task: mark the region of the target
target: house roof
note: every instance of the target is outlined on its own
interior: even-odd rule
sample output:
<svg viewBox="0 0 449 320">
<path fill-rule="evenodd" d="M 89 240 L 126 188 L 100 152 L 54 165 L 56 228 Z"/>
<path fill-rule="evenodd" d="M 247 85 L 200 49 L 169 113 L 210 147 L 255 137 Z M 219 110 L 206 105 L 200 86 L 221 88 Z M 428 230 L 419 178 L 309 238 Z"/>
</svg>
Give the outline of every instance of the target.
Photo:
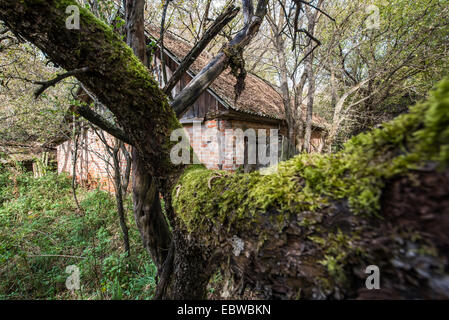
<svg viewBox="0 0 449 320">
<path fill-rule="evenodd" d="M 285 116 L 282 97 L 276 89 L 264 80 L 249 72 L 245 80 L 245 89 L 241 94 L 239 98 L 235 102 L 235 94 L 234 87 L 236 80 L 229 67 L 209 86 L 209 90 L 216 94 L 225 102 L 225 106 L 237 111 L 241 112 L 279 120 L 285 120 Z M 168 31 L 164 35 L 164 47 L 168 53 L 172 55 L 178 63 L 191 51 L 192 44 Z M 196 75 L 211 60 L 212 56 L 208 53 L 204 51 L 190 67 L 190 72 Z M 149 25 L 146 29 L 150 36 L 156 40 L 159 38 L 159 28 Z M 326 128 L 326 121 L 317 115 L 313 115 L 313 125 L 322 128 Z"/>
</svg>

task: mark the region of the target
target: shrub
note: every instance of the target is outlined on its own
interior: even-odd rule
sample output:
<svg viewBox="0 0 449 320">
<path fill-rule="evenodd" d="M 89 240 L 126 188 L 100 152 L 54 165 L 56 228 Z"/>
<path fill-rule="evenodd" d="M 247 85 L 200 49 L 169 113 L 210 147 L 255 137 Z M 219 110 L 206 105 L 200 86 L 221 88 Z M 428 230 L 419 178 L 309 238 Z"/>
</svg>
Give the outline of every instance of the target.
<svg viewBox="0 0 449 320">
<path fill-rule="evenodd" d="M 68 176 L 51 173 L 36 179 L 29 173 L 13 173 L 3 169 L 0 173 L 0 279 L 0 299 L 150 299 L 154 291 L 156 269 L 142 245 L 139 233 L 134 227 L 130 199 L 126 199 L 127 221 L 130 231 L 131 258 L 124 255 L 121 230 L 119 225 L 114 198 L 109 194 L 100 190 L 91 191 L 78 189 L 83 214 L 77 213 L 71 190 L 71 182 Z M 65 271 L 68 265 L 76 265 L 80 270 L 80 290 L 70 292 L 65 285 L 68 275 Z"/>
</svg>

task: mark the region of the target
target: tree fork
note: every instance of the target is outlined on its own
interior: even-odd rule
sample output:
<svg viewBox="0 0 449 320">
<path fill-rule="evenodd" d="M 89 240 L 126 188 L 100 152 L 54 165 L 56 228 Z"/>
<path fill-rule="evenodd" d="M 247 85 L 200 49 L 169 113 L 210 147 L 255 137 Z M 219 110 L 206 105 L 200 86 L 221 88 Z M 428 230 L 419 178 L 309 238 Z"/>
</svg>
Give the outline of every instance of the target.
<svg viewBox="0 0 449 320">
<path fill-rule="evenodd" d="M 133 179 L 133 207 L 135 220 L 142 238 L 143 243 L 157 267 L 159 276 L 162 274 L 167 265 L 166 261 L 172 239 L 172 235 L 164 216 L 161 206 L 159 195 L 159 187 L 156 180 L 145 168 L 145 163 L 137 149 L 133 147 L 132 151 Z M 139 0 L 135 1 L 125 1 L 126 30 L 127 36 L 127 42 L 141 62 L 146 66 L 145 42 L 144 19 L 144 0 Z M 162 280 L 166 280 L 163 276 Z"/>
</svg>

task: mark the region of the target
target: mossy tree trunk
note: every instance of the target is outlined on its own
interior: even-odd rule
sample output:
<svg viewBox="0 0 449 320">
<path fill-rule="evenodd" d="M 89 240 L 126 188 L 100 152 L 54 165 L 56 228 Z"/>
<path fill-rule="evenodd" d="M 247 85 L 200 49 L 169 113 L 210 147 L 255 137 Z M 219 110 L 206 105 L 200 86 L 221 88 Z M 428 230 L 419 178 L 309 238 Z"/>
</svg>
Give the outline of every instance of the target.
<svg viewBox="0 0 449 320">
<path fill-rule="evenodd" d="M 219 265 L 229 276 L 229 294 L 235 296 L 250 287 L 257 296 L 267 298 L 362 298 L 373 297 L 396 298 L 431 298 L 449 297 L 448 238 L 446 231 L 449 226 L 449 173 L 447 167 L 449 160 L 449 81 L 443 81 L 427 102 L 412 108 L 411 112 L 375 131 L 354 137 L 339 154 L 331 155 L 301 155 L 279 165 L 277 172 L 264 176 L 256 172 L 248 174 L 231 174 L 225 177 L 200 167 L 185 168 L 171 164 L 169 153 L 171 148 L 170 133 L 180 125 L 164 94 L 133 53 L 110 29 L 81 8 L 81 30 L 65 29 L 65 7 L 75 3 L 67 0 L 41 1 L 21 1 L 5 0 L 0 3 L 0 17 L 15 32 L 39 47 L 56 63 L 68 70 L 89 67 L 89 72 L 76 75 L 114 114 L 135 147 L 142 162 L 142 168 L 158 181 L 176 227 L 173 274 L 164 298 L 204 298 L 206 284 Z M 369 264 L 378 266 L 381 273 L 381 290 L 368 290 L 365 286 L 365 269 Z"/>
<path fill-rule="evenodd" d="M 132 162 L 133 168 L 132 172 L 133 192 L 133 207 L 135 220 L 141 236 L 143 244 L 149 253 L 158 270 L 158 274 L 161 274 L 170 246 L 172 239 L 168 224 L 164 216 L 161 206 L 159 196 L 159 188 L 157 182 L 145 167 L 145 162 L 139 153 L 137 148 L 132 147 Z M 126 0 L 125 3 L 126 37 L 127 44 L 132 48 L 134 53 L 145 66 L 147 59 L 144 26 L 144 0 L 138 0 L 134 1 Z"/>
</svg>

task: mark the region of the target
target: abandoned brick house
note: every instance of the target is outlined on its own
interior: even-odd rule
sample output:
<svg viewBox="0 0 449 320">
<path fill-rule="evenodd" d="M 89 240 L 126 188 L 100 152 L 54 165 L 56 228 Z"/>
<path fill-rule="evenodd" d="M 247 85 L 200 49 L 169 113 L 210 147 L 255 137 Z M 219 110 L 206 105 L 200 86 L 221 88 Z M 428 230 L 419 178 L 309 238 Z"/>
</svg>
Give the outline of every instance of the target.
<svg viewBox="0 0 449 320">
<path fill-rule="evenodd" d="M 268 137 L 271 129 L 277 129 L 279 142 L 279 158 L 282 158 L 283 143 L 286 139 L 286 125 L 282 99 L 279 93 L 264 80 L 252 74 L 248 74 L 245 83 L 245 89 L 236 101 L 234 92 L 235 78 L 228 69 L 224 71 L 184 114 L 179 120 L 189 137 L 191 146 L 202 163 L 209 168 L 235 171 L 240 165 L 236 161 L 235 152 L 236 148 L 235 142 L 230 144 L 220 140 L 214 142 L 220 146 L 216 149 L 206 147 L 213 142 L 214 137 L 209 134 L 194 134 L 192 129 L 200 127 L 202 133 L 207 133 L 210 128 L 221 134 L 230 129 L 253 130 L 266 129 Z M 107 162 L 107 153 L 102 142 L 94 132 L 88 130 L 83 134 L 77 162 L 76 172 L 77 180 L 90 186 L 100 186 L 105 189 L 112 189 L 112 171 Z M 166 65 L 167 79 L 174 72 L 182 59 L 191 50 L 191 44 L 168 32 L 164 37 L 164 60 Z M 71 154 L 72 146 L 71 139 L 57 145 L 58 172 L 72 172 Z M 173 97 L 205 66 L 210 58 L 207 53 L 202 53 L 172 91 Z M 325 126 L 324 121 L 319 117 L 314 115 L 311 142 L 312 150 L 318 151 L 322 149 Z M 160 49 L 157 49 L 148 67 L 152 69 L 157 80 L 163 88 L 163 78 L 161 70 Z M 157 32 L 150 28 L 148 32 L 151 37 L 156 38 Z"/>
</svg>

